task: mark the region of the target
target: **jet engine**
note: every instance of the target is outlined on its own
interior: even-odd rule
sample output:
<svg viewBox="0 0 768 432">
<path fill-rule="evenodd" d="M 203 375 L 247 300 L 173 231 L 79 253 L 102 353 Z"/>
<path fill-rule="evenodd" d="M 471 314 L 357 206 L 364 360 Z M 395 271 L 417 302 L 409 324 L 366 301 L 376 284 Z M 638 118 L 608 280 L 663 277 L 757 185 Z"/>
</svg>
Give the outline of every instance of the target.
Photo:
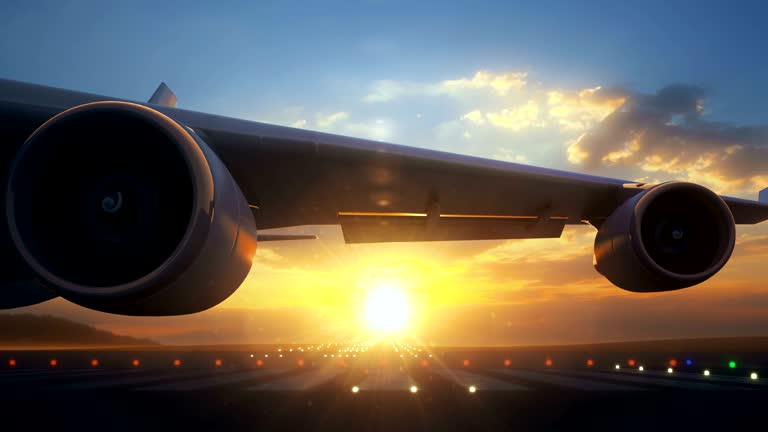
<svg viewBox="0 0 768 432">
<path fill-rule="evenodd" d="M 195 132 L 156 110 L 128 102 L 96 102 L 78 106 L 58 114 L 39 127 L 22 146 L 11 168 L 6 199 L 6 214 L 11 238 L 20 255 L 41 282 L 60 296 L 88 308 L 126 315 L 176 315 L 197 312 L 218 304 L 236 290 L 249 272 L 256 247 L 256 229 L 252 213 L 241 191 L 220 159 Z"/>
<path fill-rule="evenodd" d="M 735 226 L 733 216 L 728 206 L 717 194 L 702 186 L 685 182 L 670 182 L 651 187 L 636 195 L 617 208 L 600 227 L 595 240 L 595 268 L 616 286 L 633 292 L 654 292 L 681 289 L 703 282 L 719 271 L 730 258 L 735 242 Z"/>
</svg>

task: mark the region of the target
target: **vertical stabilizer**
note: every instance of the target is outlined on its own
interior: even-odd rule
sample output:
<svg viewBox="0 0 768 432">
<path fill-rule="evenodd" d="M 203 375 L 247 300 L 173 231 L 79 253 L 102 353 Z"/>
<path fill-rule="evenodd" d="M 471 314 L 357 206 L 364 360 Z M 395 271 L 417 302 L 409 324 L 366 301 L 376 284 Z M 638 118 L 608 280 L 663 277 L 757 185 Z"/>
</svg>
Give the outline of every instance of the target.
<svg viewBox="0 0 768 432">
<path fill-rule="evenodd" d="M 764 204 L 768 204 L 768 188 L 765 188 L 759 192 L 758 199 L 758 201 Z"/>
<path fill-rule="evenodd" d="M 176 107 L 177 103 L 177 97 L 165 83 L 161 82 L 157 89 L 148 101 L 148 103 L 156 104 L 171 107 Z"/>
</svg>

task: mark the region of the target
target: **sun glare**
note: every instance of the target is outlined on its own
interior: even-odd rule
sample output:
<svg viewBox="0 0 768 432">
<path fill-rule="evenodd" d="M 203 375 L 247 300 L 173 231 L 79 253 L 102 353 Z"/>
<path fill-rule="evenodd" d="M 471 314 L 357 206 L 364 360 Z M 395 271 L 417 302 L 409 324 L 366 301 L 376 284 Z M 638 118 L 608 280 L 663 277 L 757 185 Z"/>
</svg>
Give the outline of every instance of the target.
<svg viewBox="0 0 768 432">
<path fill-rule="evenodd" d="M 377 332 L 392 333 L 403 329 L 408 320 L 409 309 L 408 300 L 404 292 L 397 288 L 387 285 L 382 285 L 375 288 L 369 292 L 366 308 L 367 317 L 370 327 Z"/>
</svg>

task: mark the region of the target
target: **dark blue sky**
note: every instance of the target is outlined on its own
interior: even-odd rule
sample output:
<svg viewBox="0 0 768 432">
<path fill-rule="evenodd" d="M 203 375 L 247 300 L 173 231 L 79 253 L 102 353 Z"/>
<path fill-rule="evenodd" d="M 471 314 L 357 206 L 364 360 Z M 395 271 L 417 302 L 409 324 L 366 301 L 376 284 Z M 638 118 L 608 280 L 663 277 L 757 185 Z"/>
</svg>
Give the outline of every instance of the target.
<svg viewBox="0 0 768 432">
<path fill-rule="evenodd" d="M 523 4 L 511 1 L 433 2 L 397 1 L 329 1 L 163 2 L 53 1 L 49 2 L 6 0 L 0 4 L 0 76 L 139 99 L 147 97 L 161 79 L 169 83 L 186 107 L 231 114 L 296 104 L 322 107 L 357 96 L 372 80 L 383 79 L 425 81 L 465 76 L 478 69 L 531 71 L 537 79 L 562 86 L 623 85 L 642 91 L 654 91 L 665 84 L 682 82 L 705 85 L 713 94 L 710 108 L 716 117 L 739 123 L 763 122 L 768 112 L 764 81 L 768 67 L 766 19 L 768 12 L 765 2 L 654 1 L 636 2 L 604 1 L 587 2 L 539 1 Z"/>
</svg>

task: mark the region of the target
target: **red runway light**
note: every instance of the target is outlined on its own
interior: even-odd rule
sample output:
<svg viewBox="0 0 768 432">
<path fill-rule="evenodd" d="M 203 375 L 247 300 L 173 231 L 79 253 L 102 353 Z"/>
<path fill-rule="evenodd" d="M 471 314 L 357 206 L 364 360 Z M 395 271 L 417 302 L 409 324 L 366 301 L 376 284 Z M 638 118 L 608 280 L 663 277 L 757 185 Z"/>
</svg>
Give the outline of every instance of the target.
<svg viewBox="0 0 768 432">
<path fill-rule="evenodd" d="M 629 359 L 628 361 L 628 365 L 632 367 L 634 367 L 636 363 L 634 359 Z"/>
<path fill-rule="evenodd" d="M 8 363 L 10 367 L 15 367 L 16 365 L 16 360 L 14 359 L 10 359 Z"/>
<path fill-rule="evenodd" d="M 465 367 L 469 367 L 470 365 L 470 360 L 466 359 L 463 362 L 463 366 Z"/>
<path fill-rule="evenodd" d="M 99 365 L 99 361 L 97 359 L 93 359 L 91 362 L 91 366 L 93 367 L 97 367 Z"/>
<path fill-rule="evenodd" d="M 507 367 L 511 366 L 511 360 L 507 359 L 505 359 L 503 363 L 505 367 Z"/>
<path fill-rule="evenodd" d="M 51 359 L 50 362 L 50 366 L 52 367 L 56 367 L 58 363 L 56 359 Z"/>
<path fill-rule="evenodd" d="M 551 367 L 553 365 L 553 361 L 550 359 L 546 359 L 545 364 L 546 367 Z"/>
<path fill-rule="evenodd" d="M 303 359 L 299 359 L 297 362 L 297 366 L 300 367 L 304 367 L 305 363 Z"/>
<path fill-rule="evenodd" d="M 216 359 L 215 362 L 215 366 L 219 367 L 222 366 L 222 360 L 218 359 Z"/>
<path fill-rule="evenodd" d="M 264 364 L 263 360 L 259 359 L 256 363 L 257 367 L 262 367 Z"/>
<path fill-rule="evenodd" d="M 426 360 L 423 360 L 420 362 L 422 367 L 427 367 L 429 364 L 430 363 Z"/>
<path fill-rule="evenodd" d="M 677 365 L 677 361 L 676 359 L 672 359 L 669 361 L 669 365 L 672 367 L 678 366 Z"/>
<path fill-rule="evenodd" d="M 181 365 L 181 361 L 179 359 L 175 359 L 173 362 L 173 364 L 175 367 L 179 367 Z"/>
<path fill-rule="evenodd" d="M 140 361 L 138 359 L 134 359 L 132 362 L 132 366 L 137 367 L 140 365 Z"/>
<path fill-rule="evenodd" d="M 588 359 L 586 363 L 588 367 L 592 367 L 594 365 L 594 361 L 592 359 Z"/>
</svg>

